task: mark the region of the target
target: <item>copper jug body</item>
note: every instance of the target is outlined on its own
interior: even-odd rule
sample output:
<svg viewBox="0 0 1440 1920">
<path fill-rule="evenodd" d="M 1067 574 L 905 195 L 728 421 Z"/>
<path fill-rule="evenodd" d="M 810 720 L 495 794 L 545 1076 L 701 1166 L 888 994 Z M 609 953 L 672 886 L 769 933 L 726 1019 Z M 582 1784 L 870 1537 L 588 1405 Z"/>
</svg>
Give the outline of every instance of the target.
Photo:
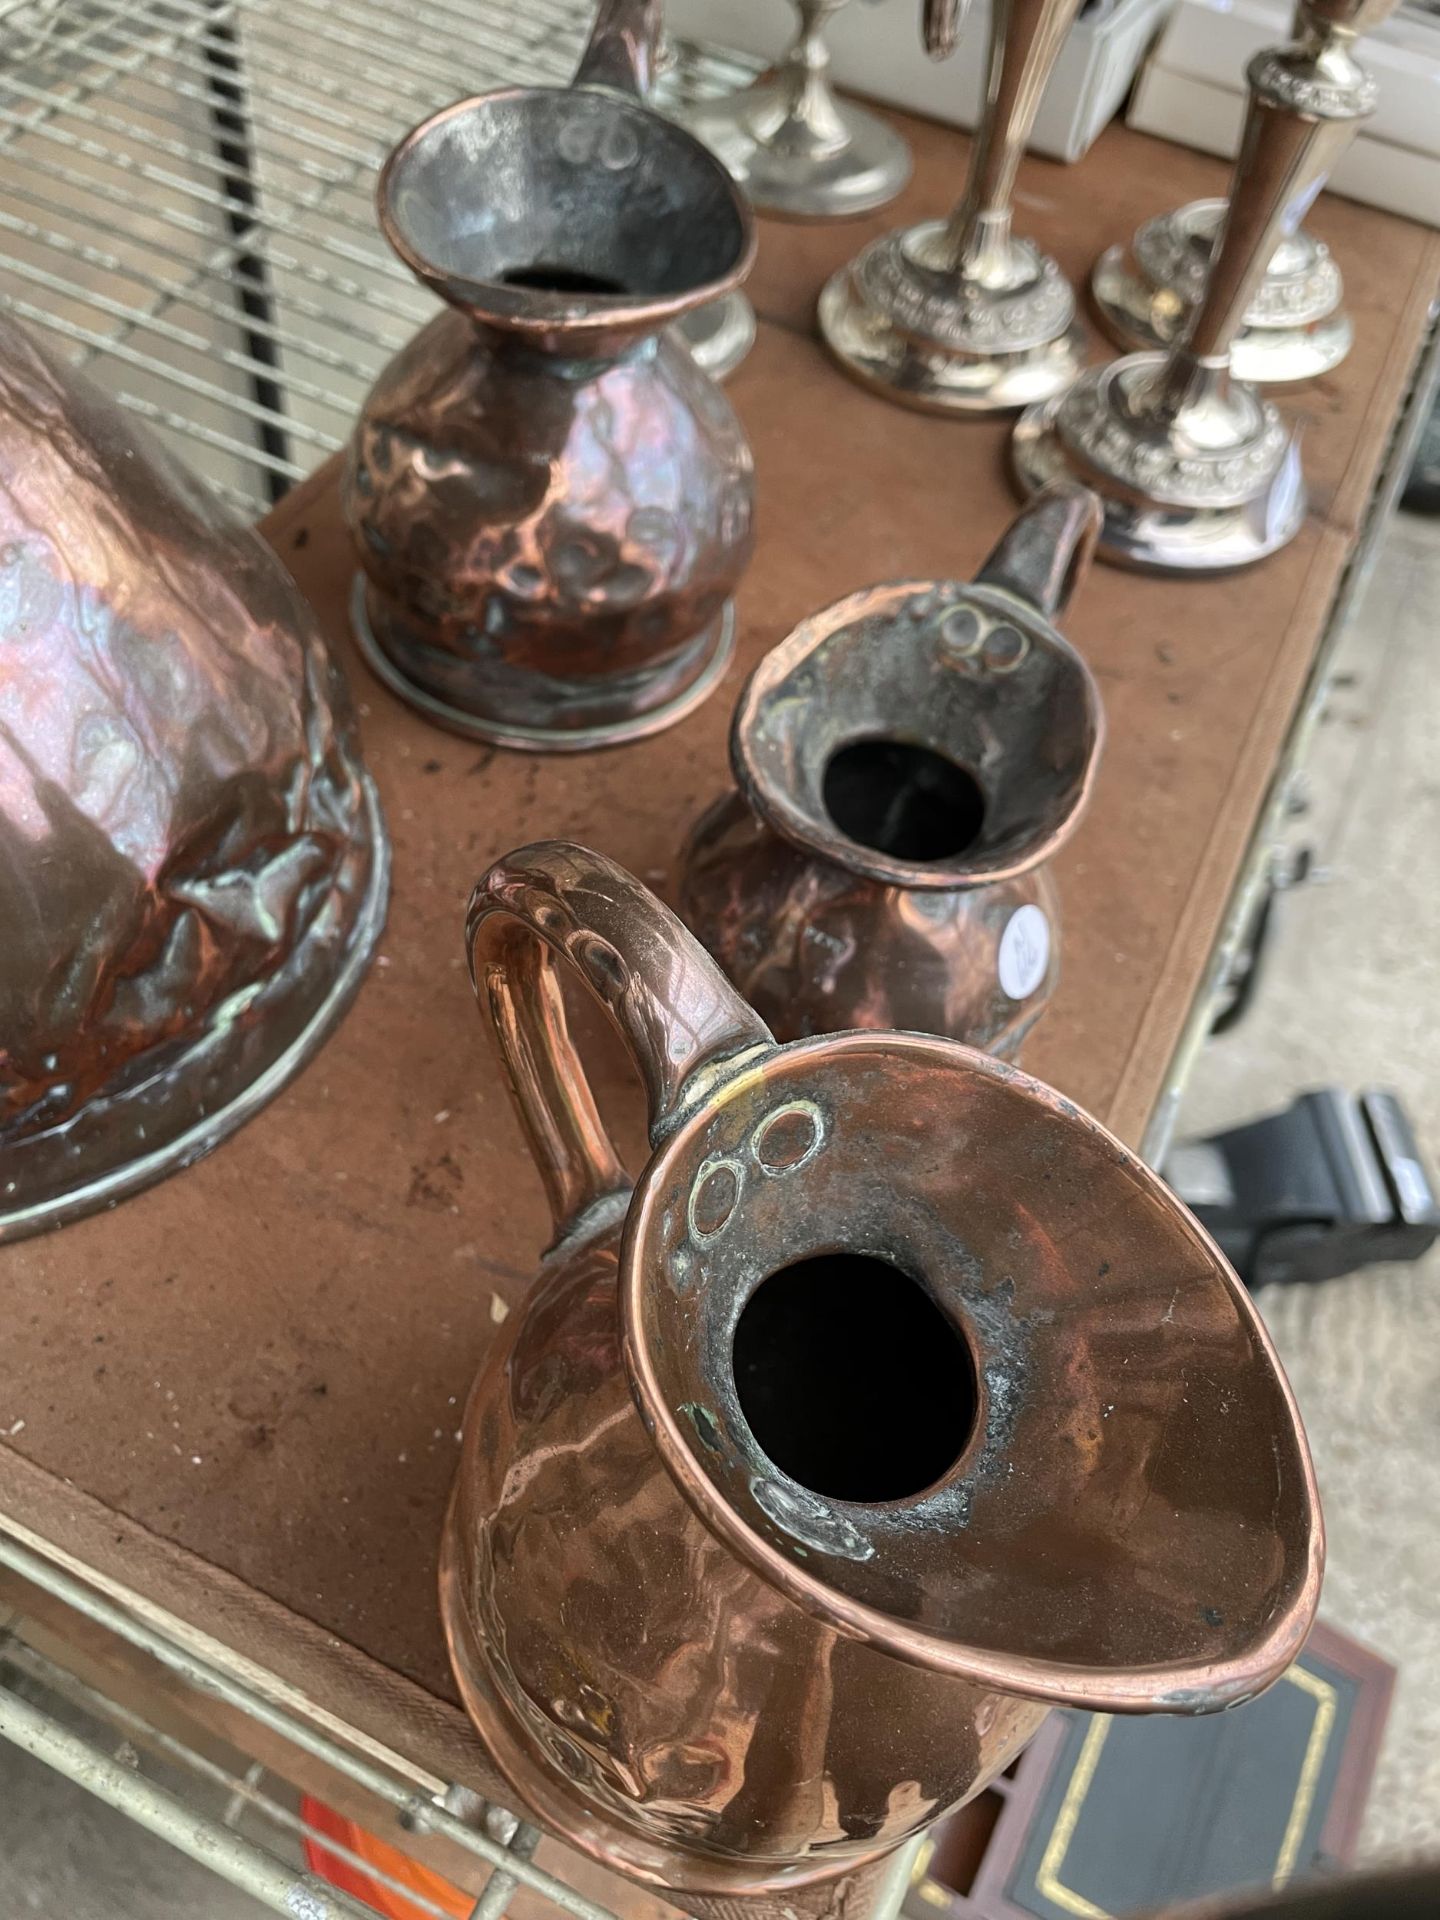
<svg viewBox="0 0 1440 1920">
<path fill-rule="evenodd" d="M 1096 1123 L 1019 1071 L 938 1037 L 857 1032 L 779 1046 L 672 914 L 609 860 L 546 842 L 511 855 L 476 888 L 467 929 L 478 995 L 488 1007 L 557 1226 L 538 1280 L 475 1383 L 442 1547 L 441 1610 L 464 1703 L 516 1797 L 572 1845 L 687 1902 L 806 1888 L 859 1873 L 1001 1770 L 1054 1702 L 1112 1711 L 1204 1712 L 1244 1699 L 1276 1678 L 1304 1641 L 1318 1592 L 1323 1544 L 1312 1474 L 1293 1404 L 1257 1314 L 1211 1242 L 1152 1174 Z M 595 993 L 629 1045 L 647 1093 L 653 1154 L 631 1191 L 566 1030 L 559 962 Z"/>
<path fill-rule="evenodd" d="M 1059 982 L 1059 898 L 1045 864 L 1078 824 L 1098 765 L 1104 726 L 1098 690 L 1086 665 L 1053 624 L 1085 572 L 1099 519 L 1094 496 L 1075 485 L 1055 489 L 1017 517 L 972 584 L 909 581 L 860 591 L 805 621 L 759 664 L 741 695 L 731 730 L 731 760 L 738 786 L 697 820 L 679 857 L 675 890 L 683 918 L 781 1040 L 857 1027 L 931 1031 L 1013 1059 Z"/>
<path fill-rule="evenodd" d="M 449 304 L 385 369 L 365 402 L 347 457 L 341 495 L 359 563 L 352 618 L 367 661 L 391 689 L 443 726 L 512 747 L 573 751 L 640 736 L 675 722 L 711 691 L 732 653 L 730 597 L 750 557 L 754 467 L 735 412 L 668 325 L 738 286 L 754 255 L 753 219 L 723 167 L 692 137 L 642 104 L 659 25 L 657 0 L 605 0 L 574 87 L 503 89 L 455 104 L 414 128 L 387 159 L 377 188 L 382 231 L 408 267 Z"/>
<path fill-rule="evenodd" d="M 7 319 L 0 319 L 0 1243 L 101 1207 L 199 1158 L 275 1094 L 318 1048 L 356 992 L 384 924 L 389 856 L 377 795 L 361 761 L 349 695 L 306 605 L 278 559 L 251 528 L 236 523 L 136 420 Z"/>
</svg>

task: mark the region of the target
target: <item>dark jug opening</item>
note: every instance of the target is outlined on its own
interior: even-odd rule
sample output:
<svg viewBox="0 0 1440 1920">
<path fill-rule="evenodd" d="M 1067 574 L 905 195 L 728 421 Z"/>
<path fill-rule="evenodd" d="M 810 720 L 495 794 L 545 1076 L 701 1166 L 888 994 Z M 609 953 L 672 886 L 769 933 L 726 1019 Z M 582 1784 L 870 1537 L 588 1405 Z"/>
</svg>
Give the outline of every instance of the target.
<svg viewBox="0 0 1440 1920">
<path fill-rule="evenodd" d="M 971 847 L 980 836 L 985 816 L 985 796 L 976 778 L 961 764 L 927 746 L 899 739 L 868 737 L 848 742 L 829 755 L 821 781 L 824 806 L 837 830 L 859 845 L 917 864 L 953 859 Z"/>
<path fill-rule="evenodd" d="M 836 1250 L 783 1266 L 761 1281 L 742 1309 L 732 1339 L 732 1363 L 737 1401 L 760 1449 L 778 1469 L 811 1492 L 854 1503 L 880 1503 L 908 1499 L 934 1486 L 957 1462 L 972 1434 L 978 1403 L 973 1357 L 959 1330 L 920 1284 L 900 1267 L 872 1256 Z"/>
</svg>

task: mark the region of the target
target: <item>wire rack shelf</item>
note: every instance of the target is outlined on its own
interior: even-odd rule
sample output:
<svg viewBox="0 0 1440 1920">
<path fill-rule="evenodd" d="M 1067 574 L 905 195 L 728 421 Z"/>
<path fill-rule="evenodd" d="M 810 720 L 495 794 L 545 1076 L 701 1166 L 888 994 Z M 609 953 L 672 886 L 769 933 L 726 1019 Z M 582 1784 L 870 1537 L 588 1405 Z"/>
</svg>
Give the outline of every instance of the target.
<svg viewBox="0 0 1440 1920">
<path fill-rule="evenodd" d="M 380 0 L 15 0 L 0 9 L 0 303 L 56 341 L 127 406 L 159 427 L 224 497 L 247 514 L 262 511 L 342 444 L 370 380 L 435 308 L 381 241 L 373 216 L 372 183 L 382 157 L 407 126 L 452 99 L 499 83 L 562 84 L 573 73 L 591 9 L 572 0 L 420 0 L 400 10 Z M 679 44 L 656 89 L 662 104 L 730 90 L 754 77 L 755 65 L 743 57 Z"/>
</svg>

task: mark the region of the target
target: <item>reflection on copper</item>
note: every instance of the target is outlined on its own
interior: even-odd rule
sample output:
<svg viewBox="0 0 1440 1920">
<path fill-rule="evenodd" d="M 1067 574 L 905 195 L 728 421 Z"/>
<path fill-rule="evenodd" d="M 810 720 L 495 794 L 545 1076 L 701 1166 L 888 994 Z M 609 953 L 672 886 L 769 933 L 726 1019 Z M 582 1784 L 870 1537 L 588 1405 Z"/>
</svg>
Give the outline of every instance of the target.
<svg viewBox="0 0 1440 1920">
<path fill-rule="evenodd" d="M 342 497 L 361 569 L 353 605 L 357 636 L 369 662 L 390 688 L 443 726 L 511 746 L 570 751 L 635 737 L 673 723 L 712 690 L 732 651 L 730 597 L 751 554 L 753 474 L 750 451 L 733 410 L 669 325 L 736 288 L 754 257 L 753 219 L 725 169 L 691 136 L 642 104 L 660 13 L 653 0 L 605 0 L 574 87 L 497 90 L 448 108 L 409 132 L 387 160 L 377 188 L 382 231 L 408 267 L 449 305 L 384 370 L 364 405 L 347 460 Z"/>
<path fill-rule="evenodd" d="M 356 989 L 383 921 L 388 855 L 374 790 L 360 763 L 348 697 L 302 598 L 260 536 L 234 523 L 135 421 L 7 320 L 0 319 L 0 1179 L 0 1240 L 104 1205 L 204 1153 L 282 1085 L 322 1041 Z"/>
<path fill-rule="evenodd" d="M 677 893 L 683 917 L 780 1039 L 859 1027 L 937 1032 L 1012 1059 L 1053 993 L 1059 975 L 1059 900 L 1045 863 L 1076 827 L 1094 778 L 1104 729 L 1098 690 L 1087 667 L 1053 625 L 1085 572 L 1098 523 L 1098 503 L 1084 487 L 1056 487 L 1019 515 L 970 587 L 947 581 L 908 582 L 866 589 L 807 619 L 760 663 L 743 692 L 732 724 L 731 757 L 739 790 L 720 799 L 696 823 L 679 858 Z"/>
<path fill-rule="evenodd" d="M 767 1894 L 807 1912 L 856 1912 L 895 1846 L 1002 1770 L 1053 1703 L 1106 1711 L 1208 1712 L 1246 1699 L 1276 1678 L 1301 1647 L 1318 1599 L 1323 1540 L 1312 1471 L 1291 1396 L 1256 1311 L 1211 1241 L 1149 1169 L 1073 1104 L 1009 1066 L 942 1038 L 871 1031 L 778 1045 L 696 942 L 632 876 L 586 849 L 544 842 L 502 860 L 475 889 L 466 940 L 556 1224 L 537 1284 L 475 1382 L 442 1549 L 442 1611 L 464 1704 L 518 1801 L 572 1845 L 706 1913 Z M 630 1190 L 567 1031 L 560 962 L 595 994 L 628 1044 L 646 1089 L 653 1157 Z"/>
</svg>

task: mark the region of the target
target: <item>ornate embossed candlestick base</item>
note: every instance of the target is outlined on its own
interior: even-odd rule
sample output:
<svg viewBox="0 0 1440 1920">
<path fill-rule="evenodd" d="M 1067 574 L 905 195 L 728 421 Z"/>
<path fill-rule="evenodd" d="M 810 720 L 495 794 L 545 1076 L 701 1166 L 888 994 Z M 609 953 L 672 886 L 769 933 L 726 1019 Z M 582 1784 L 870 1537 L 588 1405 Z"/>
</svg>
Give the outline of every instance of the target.
<svg viewBox="0 0 1440 1920">
<path fill-rule="evenodd" d="M 772 72 L 741 93 L 690 108 L 682 115 L 683 123 L 721 159 L 758 209 L 802 220 L 854 216 L 883 206 L 898 194 L 910 176 L 912 162 L 906 142 L 876 114 L 836 97 L 828 80 L 829 56 L 820 33 L 824 22 L 845 0 L 794 0 L 802 22 L 796 40 Z"/>
<path fill-rule="evenodd" d="M 1009 1066 L 932 1035 L 853 1031 L 781 1046 L 673 915 L 621 868 L 579 847 L 544 842 L 509 855 L 475 889 L 467 928 L 473 981 L 493 1026 L 556 1227 L 533 1288 L 507 1322 L 470 1397 L 440 1552 L 441 1612 L 460 1696 L 519 1806 L 585 1854 L 671 1895 L 686 1913 L 738 1914 L 738 1897 L 772 1893 L 783 1911 L 860 1915 L 855 1878 L 1002 1771 L 1054 1703 L 1090 1711 L 1212 1711 L 1244 1700 L 1277 1677 L 1301 1648 L 1318 1600 L 1323 1530 L 1297 1412 L 1256 1310 L 1208 1237 L 1150 1170 L 1070 1102 Z M 628 1046 L 647 1096 L 651 1155 L 633 1188 L 606 1133 L 567 1026 L 563 977 L 595 995 Z"/>
<path fill-rule="evenodd" d="M 845 370 L 904 404 L 941 412 L 990 413 L 1017 409 L 1064 391 L 1082 365 L 1086 334 L 1077 321 L 1075 294 L 1054 260 L 1011 231 L 1011 204 L 1018 167 L 1048 75 L 1081 0 L 993 0 L 987 106 L 975 139 L 966 194 L 950 218 L 884 234 L 827 283 L 818 305 L 821 334 Z"/>
<path fill-rule="evenodd" d="M 1059 979 L 1058 899 L 1046 863 L 1077 825 L 1094 777 L 1103 729 L 1099 694 L 1088 668 L 1052 625 L 1084 573 L 1101 515 L 1093 493 L 1061 485 L 1023 510 L 970 586 L 946 581 L 907 582 L 866 589 L 806 620 L 761 662 L 743 692 L 732 724 L 731 755 L 738 787 L 697 820 L 680 857 L 677 896 L 682 916 L 779 1038 L 874 1026 L 935 1032 L 1013 1059 Z"/>
<path fill-rule="evenodd" d="M 757 328 L 756 314 L 746 294 L 739 287 L 686 313 L 675 322 L 674 331 L 684 343 L 703 372 L 716 381 L 724 381 L 742 362 L 755 342 Z M 657 77 L 678 64 L 673 42 L 662 28 L 658 37 L 653 77 Z"/>
<path fill-rule="evenodd" d="M 1223 571 L 1256 562 L 1290 541 L 1303 523 L 1306 504 L 1297 437 L 1272 403 L 1232 374 L 1230 350 L 1282 237 L 1294 232 L 1335 162 L 1374 105 L 1374 87 L 1350 50 L 1356 33 L 1386 17 L 1396 0 L 1302 0 L 1295 43 L 1258 54 L 1248 66 L 1249 106 L 1226 215 L 1200 302 L 1183 337 L 1167 354 L 1135 354 L 1085 373 L 1063 397 L 1029 409 L 1014 429 L 1013 458 L 1019 485 L 1031 491 L 1066 473 L 1096 487 L 1105 507 L 1100 553 L 1116 563 L 1163 572 Z"/>
<path fill-rule="evenodd" d="M 1302 228 L 1281 238 L 1229 350 L 1233 376 L 1256 386 L 1291 386 L 1315 380 L 1342 363 L 1353 342 L 1353 326 L 1343 307 L 1343 277 L 1328 248 Z M 1108 333 L 1121 348 L 1167 349 L 1183 335 L 1200 300 L 1226 207 L 1224 200 L 1198 200 L 1143 223 L 1128 246 L 1111 247 L 1097 260 L 1091 279 L 1091 299 Z"/>
<path fill-rule="evenodd" d="M 658 22 L 658 0 L 604 0 L 575 87 L 502 89 L 446 109 L 412 131 L 386 161 L 377 191 L 385 236 L 415 274 L 450 304 L 383 372 L 366 401 L 350 447 L 341 494 L 361 570 L 352 607 L 356 636 L 371 667 L 401 697 L 448 728 L 509 746 L 573 751 L 649 734 L 680 719 L 713 689 L 732 649 L 730 597 L 750 556 L 754 468 L 734 409 L 672 333 L 672 323 L 734 291 L 753 258 L 753 221 L 732 180 L 699 141 L 643 105 Z"/>
</svg>

